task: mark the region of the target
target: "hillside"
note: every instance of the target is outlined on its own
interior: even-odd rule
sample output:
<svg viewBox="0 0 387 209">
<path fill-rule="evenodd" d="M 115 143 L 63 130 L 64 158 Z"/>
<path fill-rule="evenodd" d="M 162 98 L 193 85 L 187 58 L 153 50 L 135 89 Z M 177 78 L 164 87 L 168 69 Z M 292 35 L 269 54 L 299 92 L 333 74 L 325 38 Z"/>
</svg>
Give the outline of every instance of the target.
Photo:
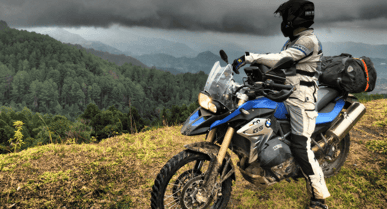
<svg viewBox="0 0 387 209">
<path fill-rule="evenodd" d="M 183 149 L 184 144 L 202 141 L 204 136 L 189 137 L 180 135 L 180 126 L 173 126 L 132 135 L 123 135 L 106 139 L 97 144 L 67 144 L 47 145 L 33 148 L 17 153 L 0 156 L 0 204 L 5 207 L 36 208 L 46 207 L 51 208 L 109 208 L 149 208 L 151 187 L 158 172 L 168 160 Z M 347 160 L 339 174 L 326 180 L 328 188 L 332 196 L 326 200 L 330 208 L 387 208 L 387 153 L 384 147 L 387 139 L 387 100 L 383 99 L 365 103 L 367 112 L 351 131 L 351 147 L 349 156 Z M 232 198 L 227 208 L 303 208 L 307 202 L 307 197 L 304 180 L 289 183 L 285 181 L 276 184 L 264 190 L 260 190 L 243 180 L 239 171 L 236 171 L 237 179 L 233 187 Z M 238 161 L 236 155 L 231 155 L 234 163 Z"/>
<path fill-rule="evenodd" d="M 103 59 L 114 63 L 119 66 L 123 65 L 125 63 L 130 63 L 137 66 L 148 68 L 148 67 L 136 59 L 129 56 L 125 56 L 123 52 L 111 46 L 106 44 L 99 41 L 90 41 L 85 39 L 79 35 L 69 32 L 62 28 L 56 28 L 54 29 L 33 29 L 33 31 L 37 31 L 37 33 L 43 34 L 47 34 L 57 40 L 67 45 L 74 46 L 79 49 L 83 49 L 87 52 L 95 55 Z"/>
<path fill-rule="evenodd" d="M 111 46 L 106 44 L 99 41 L 91 41 L 87 40 L 80 36 L 80 35 L 69 32 L 66 30 L 62 28 L 56 28 L 52 29 L 33 29 L 38 33 L 43 34 L 47 34 L 57 40 L 63 43 L 78 44 L 85 48 L 89 49 L 93 49 L 99 51 L 107 52 L 112 54 L 116 54 L 118 55 L 123 54 L 123 52 Z"/>
<path fill-rule="evenodd" d="M 123 42 L 116 42 L 112 39 L 110 45 L 114 46 L 114 47 L 123 51 L 126 55 L 133 56 L 137 56 L 147 54 L 165 54 L 170 55 L 176 57 L 193 57 L 198 53 L 188 46 L 186 44 L 167 40 L 160 38 L 153 38 L 138 36 L 129 37 Z"/>
<path fill-rule="evenodd" d="M 124 55 L 123 53 L 119 54 L 114 54 L 110 53 L 106 50 L 103 49 L 97 50 L 94 49 L 89 47 L 90 48 L 85 48 L 82 46 L 78 44 L 71 44 L 67 43 L 67 45 L 76 47 L 78 49 L 83 49 L 87 52 L 92 54 L 103 59 L 116 64 L 116 65 L 121 66 L 125 64 L 126 63 L 131 64 L 135 66 L 139 66 L 143 68 L 150 68 L 138 60 L 132 57 Z"/>
<path fill-rule="evenodd" d="M 24 107 L 28 107 L 32 112 L 63 115 L 74 121 L 86 108 L 89 103 L 95 104 L 101 109 L 106 109 L 113 105 L 122 112 L 129 112 L 129 106 L 134 106 L 142 117 L 147 120 L 152 121 L 158 118 L 164 107 L 170 108 L 174 105 L 188 105 L 197 101 L 197 95 L 204 85 L 207 76 L 203 73 L 174 75 L 170 73 L 155 69 L 149 69 L 126 63 L 120 66 L 100 58 L 84 50 L 64 44 L 49 36 L 5 27 L 0 33 L 0 92 L 0 106 L 6 106 L 20 112 Z M 125 58 L 116 62 L 128 62 Z"/>
<path fill-rule="evenodd" d="M 154 66 L 159 69 L 167 70 L 169 69 L 173 69 L 173 72 L 186 73 L 188 72 L 193 73 L 197 73 L 202 71 L 208 75 L 212 67 L 216 61 L 221 61 L 223 66 L 225 63 L 221 59 L 219 55 L 216 55 L 209 51 L 204 51 L 206 52 L 199 53 L 196 57 L 192 58 L 184 57 L 177 58 L 173 56 L 165 54 L 150 54 L 138 56 L 134 57 L 139 60 L 143 63 L 149 66 Z"/>
</svg>

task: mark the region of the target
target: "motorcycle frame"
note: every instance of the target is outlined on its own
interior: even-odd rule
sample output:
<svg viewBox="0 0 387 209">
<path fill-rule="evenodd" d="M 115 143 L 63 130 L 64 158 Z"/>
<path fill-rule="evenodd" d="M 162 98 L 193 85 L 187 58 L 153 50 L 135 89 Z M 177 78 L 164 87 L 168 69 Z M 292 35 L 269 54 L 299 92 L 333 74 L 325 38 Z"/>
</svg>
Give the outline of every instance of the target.
<svg viewBox="0 0 387 209">
<path fill-rule="evenodd" d="M 234 136 L 236 126 L 232 127 L 230 123 L 227 123 L 228 127 L 225 136 L 217 136 L 216 132 L 221 127 L 216 127 L 209 131 L 206 138 L 207 142 L 206 142 L 218 147 L 214 142 L 218 142 L 220 146 L 217 152 L 211 152 L 210 157 L 215 160 L 216 157 L 216 163 L 211 167 L 210 174 L 205 180 L 205 184 L 208 192 L 215 183 L 215 177 L 221 172 L 221 182 L 232 176 L 235 181 L 235 169 L 230 156 L 227 152 L 229 147 L 240 159 L 238 166 L 243 175 L 246 180 L 260 187 L 264 188 L 277 182 L 270 182 L 263 176 L 255 177 L 259 175 L 250 174 L 246 172 L 243 172 L 246 166 L 246 163 L 250 156 L 246 146 L 242 140 L 237 139 L 243 136 Z M 320 151 L 319 159 L 325 156 L 325 147 L 335 139 L 331 137 L 327 140 L 323 134 L 336 123 L 338 118 L 343 116 L 342 115 L 353 102 L 350 98 L 350 100 L 345 99 L 345 108 L 342 109 L 340 114 L 337 115 L 335 120 L 332 121 L 331 124 L 324 124 L 324 128 L 319 132 L 319 136 L 315 135 L 313 138 L 321 137 L 324 141 L 319 143 L 312 139 L 312 141 L 315 145 L 311 149 L 316 153 Z M 290 134 L 290 130 L 285 132 L 280 124 L 279 129 L 279 139 L 283 141 L 290 146 L 291 142 L 285 139 Z M 238 106 L 243 105 L 246 101 L 240 99 Z M 187 145 L 185 147 L 192 150 L 198 151 Z M 225 177 L 226 170 L 230 168 L 231 164 L 231 169 Z M 336 143 L 340 143 L 341 139 L 336 140 Z M 278 121 L 281 123 L 289 123 L 285 121 Z M 223 166 L 225 158 L 227 165 Z M 218 170 L 223 167 L 223 172 Z M 226 124 L 222 124 L 223 128 L 224 128 Z M 246 139 L 247 143 L 251 142 Z M 203 149 L 199 152 L 204 152 Z"/>
</svg>

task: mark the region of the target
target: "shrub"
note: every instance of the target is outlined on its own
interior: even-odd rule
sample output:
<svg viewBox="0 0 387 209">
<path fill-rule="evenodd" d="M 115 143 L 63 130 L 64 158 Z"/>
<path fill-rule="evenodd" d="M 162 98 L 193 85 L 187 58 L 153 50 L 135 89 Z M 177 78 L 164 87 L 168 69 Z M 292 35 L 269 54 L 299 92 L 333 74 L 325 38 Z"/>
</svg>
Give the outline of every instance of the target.
<svg viewBox="0 0 387 209">
<path fill-rule="evenodd" d="M 21 147 L 24 143 L 22 139 L 23 139 L 23 134 L 21 133 L 22 127 L 25 124 L 21 121 L 18 121 L 14 122 L 14 125 L 17 130 L 16 129 L 15 134 L 13 138 L 9 139 L 9 141 L 12 147 L 14 147 L 14 151 L 16 154 L 16 150 L 21 148 Z"/>
<path fill-rule="evenodd" d="M 71 126 L 70 126 L 68 131 L 65 134 L 66 140 L 70 139 L 74 139 L 78 144 L 85 143 L 90 143 L 90 136 L 92 131 L 89 126 L 88 126 L 80 121 L 78 121 Z"/>
</svg>

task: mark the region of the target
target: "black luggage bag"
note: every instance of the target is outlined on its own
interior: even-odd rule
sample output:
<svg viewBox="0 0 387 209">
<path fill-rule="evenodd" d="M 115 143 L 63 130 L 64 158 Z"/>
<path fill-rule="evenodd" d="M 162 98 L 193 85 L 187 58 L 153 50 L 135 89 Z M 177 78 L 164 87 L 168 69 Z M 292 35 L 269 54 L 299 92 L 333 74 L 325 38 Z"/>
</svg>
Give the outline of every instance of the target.
<svg viewBox="0 0 387 209">
<path fill-rule="evenodd" d="M 370 58 L 363 56 L 360 58 L 353 58 L 351 54 L 342 53 L 341 55 L 335 56 L 326 56 L 322 57 L 321 68 L 322 73 L 319 77 L 319 84 L 326 85 L 350 93 L 355 93 L 368 92 L 372 91 L 375 87 L 377 76 L 376 70 Z"/>
</svg>

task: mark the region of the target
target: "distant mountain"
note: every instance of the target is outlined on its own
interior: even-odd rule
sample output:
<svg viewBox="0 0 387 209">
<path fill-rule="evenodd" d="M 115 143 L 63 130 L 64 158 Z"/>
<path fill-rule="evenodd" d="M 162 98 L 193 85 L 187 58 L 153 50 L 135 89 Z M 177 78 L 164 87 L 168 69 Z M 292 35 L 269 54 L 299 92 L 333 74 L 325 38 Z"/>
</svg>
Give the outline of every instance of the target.
<svg viewBox="0 0 387 209">
<path fill-rule="evenodd" d="M 209 51 L 204 51 L 206 52 L 199 53 L 196 57 L 192 58 L 183 57 L 179 58 L 170 55 L 164 54 L 152 54 L 137 56 L 133 56 L 143 63 L 149 66 L 154 66 L 158 69 L 166 70 L 170 69 L 172 73 L 185 73 L 189 72 L 192 73 L 196 73 L 202 71 L 207 74 L 211 71 L 212 67 L 216 61 L 220 61 L 224 63 L 221 59 L 219 55 L 215 55 L 215 54 Z"/>
<path fill-rule="evenodd" d="M 145 64 L 142 63 L 138 60 L 132 57 L 124 55 L 123 52 L 113 47 L 103 43 L 99 41 L 89 41 L 83 38 L 77 34 L 71 33 L 61 28 L 57 28 L 53 30 L 45 30 L 38 33 L 46 34 L 59 41 L 68 45 L 72 45 L 77 47 L 78 49 L 82 48 L 86 50 L 86 51 L 99 57 L 106 60 L 116 64 L 120 66 L 126 63 L 132 63 L 132 65 L 137 66 L 148 68 Z M 0 29 L 2 24 L 0 23 Z"/>
<path fill-rule="evenodd" d="M 326 42 L 322 44 L 324 56 L 327 56 L 338 55 L 342 53 L 347 53 L 351 54 L 355 57 L 359 57 L 364 56 L 376 58 L 387 58 L 387 45 L 373 45 L 361 43 L 351 42 L 340 42 L 334 43 L 330 42 Z"/>
<path fill-rule="evenodd" d="M 99 41 L 88 41 L 88 42 L 81 44 L 84 47 L 90 49 L 94 49 L 100 51 L 107 52 L 111 54 L 121 55 L 125 55 L 123 54 L 125 53 L 113 47 L 103 43 Z"/>
<path fill-rule="evenodd" d="M 0 31 L 6 29 L 4 28 L 9 28 L 8 24 L 4 21 L 2 20 L 0 20 Z"/>
<path fill-rule="evenodd" d="M 121 66 L 125 63 L 130 63 L 135 66 L 141 66 L 139 67 L 150 68 L 138 60 L 132 57 L 124 55 L 124 54 L 119 55 L 113 54 L 106 52 L 95 50 L 92 48 L 86 48 L 78 44 L 71 44 L 67 43 L 67 45 L 75 46 L 79 49 L 85 49 L 86 51 L 103 59 L 116 64 L 116 65 Z"/>
<path fill-rule="evenodd" d="M 216 61 L 220 61 L 221 66 L 226 66 L 226 64 L 220 57 L 220 56 L 213 53 L 209 51 L 204 51 L 206 52 L 199 53 L 196 57 L 192 58 L 183 57 L 181 58 L 177 58 L 170 55 L 162 54 L 145 55 L 139 56 L 134 56 L 139 60 L 147 65 L 157 69 L 167 71 L 173 74 L 188 73 L 197 73 L 201 71 L 208 75 Z M 234 74 L 234 80 L 239 83 L 243 83 L 242 80 L 246 75 L 243 70 L 240 70 L 240 75 Z M 234 60 L 229 58 L 229 64 Z"/>
<path fill-rule="evenodd" d="M 47 34 L 57 40 L 65 43 L 80 44 L 82 44 L 88 42 L 88 41 L 77 34 L 71 33 L 61 28 L 55 28 L 57 29 L 50 30 L 46 30 L 42 31 L 42 33 Z"/>
<path fill-rule="evenodd" d="M 61 28 L 57 28 L 53 30 L 45 30 L 39 33 L 47 34 L 57 40 L 62 42 L 63 43 L 78 44 L 85 48 L 98 50 L 99 51 L 107 52 L 113 54 L 124 54 L 123 52 L 113 47 L 103 43 L 99 41 L 89 41 L 83 38 L 79 35 L 77 34 L 71 33 Z"/>
<path fill-rule="evenodd" d="M 138 56 L 148 54 L 165 54 L 170 55 L 176 57 L 194 57 L 198 52 L 194 50 L 185 44 L 184 43 L 174 42 L 163 39 L 157 38 L 153 38 L 139 37 L 135 41 L 131 40 L 127 42 L 123 43 L 111 43 L 111 45 L 125 52 L 126 55 L 133 56 Z"/>
</svg>

